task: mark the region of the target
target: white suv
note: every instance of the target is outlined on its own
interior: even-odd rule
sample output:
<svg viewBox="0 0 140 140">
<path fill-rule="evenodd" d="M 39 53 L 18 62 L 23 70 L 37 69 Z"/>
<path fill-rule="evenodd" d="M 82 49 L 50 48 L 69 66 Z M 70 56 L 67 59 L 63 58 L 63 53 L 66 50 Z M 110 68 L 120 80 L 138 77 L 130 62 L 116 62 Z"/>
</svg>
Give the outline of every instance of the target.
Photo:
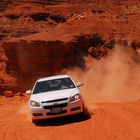
<svg viewBox="0 0 140 140">
<path fill-rule="evenodd" d="M 81 82 L 77 84 L 67 75 L 62 75 L 58 76 L 55 76 L 42 78 L 36 81 L 36 82 L 31 92 L 31 90 L 26 91 L 26 93 L 31 94 L 29 102 L 29 106 L 31 110 L 32 114 L 32 119 L 33 123 L 37 124 L 39 120 L 43 119 L 59 117 L 68 115 L 72 115 L 82 113 L 84 107 L 82 97 L 79 90 L 79 87 L 83 85 Z"/>
</svg>

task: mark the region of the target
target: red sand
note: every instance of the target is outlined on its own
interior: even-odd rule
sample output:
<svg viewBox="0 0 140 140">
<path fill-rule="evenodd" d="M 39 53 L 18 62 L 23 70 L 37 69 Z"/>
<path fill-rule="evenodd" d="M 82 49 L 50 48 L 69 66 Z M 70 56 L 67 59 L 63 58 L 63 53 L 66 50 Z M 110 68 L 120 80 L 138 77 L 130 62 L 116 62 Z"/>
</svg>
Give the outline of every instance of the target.
<svg viewBox="0 0 140 140">
<path fill-rule="evenodd" d="M 88 103 L 88 107 L 90 110 L 91 118 L 87 120 L 82 120 L 76 117 L 72 117 L 54 120 L 46 120 L 43 124 L 43 126 L 35 126 L 31 121 L 31 117 L 27 103 L 28 97 L 19 97 L 7 98 L 0 96 L 0 140 L 67 140 L 133 140 L 140 140 L 140 101 L 136 100 L 139 95 L 139 76 L 139 63 L 138 66 L 130 61 L 130 66 L 122 61 L 118 61 L 118 58 L 121 58 L 119 54 L 115 57 L 111 57 L 108 62 L 106 58 L 98 63 L 87 60 L 89 64 L 94 64 L 88 72 L 80 75 L 80 80 L 84 80 L 86 89 L 82 88 L 87 92 L 84 93 L 88 101 L 91 100 L 92 102 Z M 57 40 L 68 41 L 72 39 L 75 35 L 79 35 L 81 33 L 85 34 L 98 33 L 109 37 L 111 36 L 123 38 L 129 40 L 140 40 L 139 15 L 139 0 L 131 1 L 133 0 L 123 1 L 110 1 L 104 0 L 104 3 L 101 1 L 90 3 L 85 5 L 81 3 L 69 4 L 64 3 L 60 5 L 41 6 L 31 3 L 26 5 L 12 6 L 4 12 L 0 13 L 1 31 L 3 38 L 12 39 L 9 41 L 32 40 Z M 50 25 L 50 21 L 35 22 L 30 18 L 30 14 L 46 11 L 52 14 L 58 14 L 67 18 L 68 22 Z M 10 19 L 4 16 L 12 13 L 21 17 L 15 20 Z M 128 100 L 121 103 L 103 103 L 108 100 L 113 101 L 117 101 Z M 14 34 L 19 33 L 23 33 L 20 38 L 13 38 Z M 93 104 L 97 100 L 102 103 Z M 106 83 L 101 89 L 101 83 Z M 26 36 L 26 32 L 32 35 Z M 129 101 L 133 98 L 135 101 L 131 102 Z M 26 9 L 30 10 L 25 14 Z M 129 62 L 128 57 L 124 57 Z M 75 70 L 76 75 L 79 73 Z M 6 30 L 7 34 L 4 34 Z M 118 72 L 115 72 L 117 68 Z"/>
<path fill-rule="evenodd" d="M 74 117 L 72 122 L 70 123 L 68 119 L 66 118 L 56 120 L 48 121 L 50 122 L 45 121 L 43 126 L 35 126 L 31 121 L 27 105 L 27 98 L 20 97 L 16 97 L 8 99 L 4 97 L 0 97 L 0 108 L 1 112 L 0 117 L 0 139 L 3 140 L 31 140 L 29 139 L 36 140 L 42 140 L 46 139 L 51 140 L 65 140 L 65 139 L 69 140 L 73 139 L 82 140 L 119 140 L 139 140 L 140 138 L 140 101 L 133 102 L 129 103 L 117 103 L 93 104 L 91 119 L 80 121 Z"/>
</svg>

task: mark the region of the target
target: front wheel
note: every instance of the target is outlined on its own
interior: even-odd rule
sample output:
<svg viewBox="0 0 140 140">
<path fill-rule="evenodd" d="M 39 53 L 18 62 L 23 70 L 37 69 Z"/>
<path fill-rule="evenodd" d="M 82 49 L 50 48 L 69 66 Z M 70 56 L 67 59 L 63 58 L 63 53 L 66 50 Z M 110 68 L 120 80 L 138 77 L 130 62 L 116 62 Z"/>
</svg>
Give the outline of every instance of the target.
<svg viewBox="0 0 140 140">
<path fill-rule="evenodd" d="M 39 125 L 39 120 L 33 119 L 32 118 L 32 123 L 36 124 L 34 125 Z"/>
<path fill-rule="evenodd" d="M 91 118 L 90 114 L 87 107 L 86 108 L 85 104 L 83 104 L 83 109 L 82 116 L 86 119 L 87 119 Z"/>
</svg>

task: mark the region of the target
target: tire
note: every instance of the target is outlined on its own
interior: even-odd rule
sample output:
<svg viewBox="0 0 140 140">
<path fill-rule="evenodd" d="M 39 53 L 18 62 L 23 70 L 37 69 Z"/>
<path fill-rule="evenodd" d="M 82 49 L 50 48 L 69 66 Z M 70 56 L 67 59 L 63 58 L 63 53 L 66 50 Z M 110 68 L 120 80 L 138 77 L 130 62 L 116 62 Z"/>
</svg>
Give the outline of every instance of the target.
<svg viewBox="0 0 140 140">
<path fill-rule="evenodd" d="M 32 118 L 32 123 L 36 124 L 34 125 L 39 125 L 39 120 L 33 119 Z"/>
<path fill-rule="evenodd" d="M 82 114 L 85 119 L 87 119 L 91 118 L 90 114 L 87 107 L 86 108 L 85 104 L 83 104 L 83 113 Z"/>
</svg>

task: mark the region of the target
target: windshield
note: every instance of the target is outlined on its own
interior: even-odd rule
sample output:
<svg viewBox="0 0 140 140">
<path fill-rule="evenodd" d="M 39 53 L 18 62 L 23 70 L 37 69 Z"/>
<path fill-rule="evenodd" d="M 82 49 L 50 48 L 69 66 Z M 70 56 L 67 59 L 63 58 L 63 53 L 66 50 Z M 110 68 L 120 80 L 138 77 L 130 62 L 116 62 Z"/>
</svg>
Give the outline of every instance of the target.
<svg viewBox="0 0 140 140">
<path fill-rule="evenodd" d="M 45 81 L 37 82 L 34 89 L 33 94 L 37 94 L 39 93 L 52 91 L 59 90 L 63 90 L 73 88 L 75 88 L 75 86 L 71 79 L 69 78 L 60 78 L 62 79 L 57 79 L 49 80 Z"/>
</svg>

